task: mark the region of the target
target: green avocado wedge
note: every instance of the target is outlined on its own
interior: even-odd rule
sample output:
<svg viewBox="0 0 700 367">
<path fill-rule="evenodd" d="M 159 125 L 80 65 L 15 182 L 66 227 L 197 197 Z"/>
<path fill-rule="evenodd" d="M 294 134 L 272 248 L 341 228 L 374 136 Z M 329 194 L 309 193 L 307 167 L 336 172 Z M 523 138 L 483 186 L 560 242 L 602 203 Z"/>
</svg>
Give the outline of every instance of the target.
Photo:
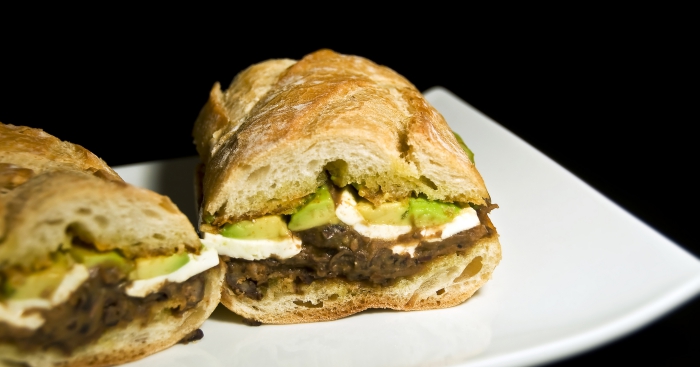
<svg viewBox="0 0 700 367">
<path fill-rule="evenodd" d="M 179 269 L 190 261 L 187 253 L 179 253 L 169 256 L 159 256 L 143 258 L 137 258 L 135 261 L 135 268 L 129 275 L 129 280 L 135 280 L 150 279 L 155 277 L 169 274 Z"/>
<path fill-rule="evenodd" d="M 383 203 L 377 206 L 364 199 L 358 200 L 356 208 L 365 220 L 370 224 L 401 225 L 412 225 L 418 228 L 423 228 L 441 225 L 452 221 L 462 210 L 459 206 L 455 204 L 429 200 L 424 197 L 418 197 L 400 201 Z"/>
<path fill-rule="evenodd" d="M 405 200 L 380 204 L 379 206 L 375 206 L 367 200 L 360 200 L 357 205 L 356 208 L 368 223 L 373 224 L 400 225 L 411 225 L 411 221 L 408 214 L 409 208 L 409 200 Z"/>
<path fill-rule="evenodd" d="M 84 265 L 88 268 L 90 268 L 101 265 L 110 265 L 118 267 L 124 274 L 128 274 L 133 269 L 134 265 L 115 251 L 101 252 L 81 247 L 73 246 L 68 251 L 71 256 L 78 262 Z"/>
<path fill-rule="evenodd" d="M 453 220 L 458 215 L 461 210 L 461 208 L 454 204 L 428 200 L 424 198 L 410 198 L 408 214 L 412 219 L 414 226 L 421 228 L 435 226 L 447 223 Z"/>
<path fill-rule="evenodd" d="M 296 212 L 292 215 L 288 227 L 291 231 L 300 231 L 328 224 L 340 223 L 335 213 L 335 203 L 330 193 L 328 185 L 324 184 L 323 186 L 319 187 L 310 200 Z"/>
<path fill-rule="evenodd" d="M 59 256 L 50 267 L 34 273 L 24 276 L 18 275 L 9 278 L 3 287 L 4 296 L 11 300 L 21 300 L 37 298 L 49 298 L 62 282 L 69 269 L 68 263 L 63 256 Z"/>
<path fill-rule="evenodd" d="M 236 223 L 224 225 L 220 233 L 223 237 L 238 239 L 266 239 L 275 240 L 289 237 L 289 231 L 286 224 L 280 216 L 266 216 L 250 221 L 241 221 Z"/>
</svg>

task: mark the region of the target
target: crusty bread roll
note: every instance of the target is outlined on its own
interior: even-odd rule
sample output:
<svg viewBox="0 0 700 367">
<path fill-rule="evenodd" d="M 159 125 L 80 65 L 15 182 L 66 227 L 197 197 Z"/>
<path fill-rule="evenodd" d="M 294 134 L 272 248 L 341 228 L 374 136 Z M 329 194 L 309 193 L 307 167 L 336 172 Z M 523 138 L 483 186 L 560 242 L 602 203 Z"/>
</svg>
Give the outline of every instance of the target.
<svg viewBox="0 0 700 367">
<path fill-rule="evenodd" d="M 4 178 L 4 192 L 0 197 L 0 363 L 35 366 L 106 366 L 135 360 L 169 347 L 197 330 L 219 303 L 224 268 L 216 255 L 211 263 L 194 275 L 175 281 L 168 280 L 140 296 L 126 291 L 132 283 L 129 272 L 117 266 L 123 263 L 133 267 L 139 261 L 178 254 L 194 256 L 205 251 L 191 223 L 168 197 L 126 183 L 100 159 L 82 147 L 62 141 L 37 129 L 0 124 L 0 177 Z M 26 307 L 24 313 L 12 313 L 24 299 L 15 300 L 8 290 L 12 279 L 27 279 L 50 269 L 58 263 L 65 263 L 68 270 L 59 286 L 49 295 L 35 296 L 28 301 L 38 303 L 51 301 L 51 305 L 37 308 Z M 89 265 L 72 254 L 75 248 L 91 254 L 117 256 L 121 262 L 108 261 Z M 78 281 L 65 291 L 63 298 L 57 296 L 71 274 L 77 274 Z M 32 315 L 40 315 L 40 321 L 33 323 Z M 191 256 L 188 264 L 197 262 Z"/>
<path fill-rule="evenodd" d="M 39 129 L 22 126 L 9 125 L 0 123 L 0 192 L 8 190 L 24 181 L 34 174 L 53 171 L 76 171 L 90 173 L 109 180 L 122 181 L 120 177 L 102 160 L 86 149 L 78 145 L 63 141 Z M 10 179 L 14 177 L 14 183 Z"/>
<path fill-rule="evenodd" d="M 286 221 L 311 199 L 321 185 L 332 184 L 337 206 L 339 190 L 349 190 L 376 207 L 418 197 L 433 202 L 458 204 L 462 208 L 474 207 L 479 213 L 481 234 L 462 248 L 429 256 L 431 260 L 397 258 L 392 261 L 407 261 L 417 266 L 411 274 L 372 283 L 373 276 L 353 275 L 351 280 L 326 269 L 328 276 L 312 275 L 313 281 L 277 272 L 252 278 L 256 265 L 278 270 L 276 260 L 295 261 L 278 254 L 246 260 L 228 259 L 228 272 L 221 303 L 249 319 L 266 323 L 304 322 L 337 319 L 368 308 L 387 308 L 407 310 L 447 307 L 463 302 L 488 280 L 500 259 L 498 234 L 486 215 L 493 205 L 479 172 L 443 118 L 410 82 L 392 70 L 361 57 L 338 54 L 330 50 L 319 50 L 298 61 L 286 59 L 264 61 L 239 73 L 225 92 L 216 83 L 195 124 L 193 134 L 202 164 L 199 186 L 201 231 L 205 238 L 216 238 L 227 225 L 279 214 Z M 363 237 L 369 248 L 390 248 L 400 242 L 379 241 Z M 343 246 L 325 252 L 324 256 L 332 257 L 347 249 Z M 415 238 L 422 238 L 417 229 L 412 232 Z M 302 248 L 313 245 L 305 241 Z M 354 250 L 354 256 L 365 250 Z"/>
</svg>

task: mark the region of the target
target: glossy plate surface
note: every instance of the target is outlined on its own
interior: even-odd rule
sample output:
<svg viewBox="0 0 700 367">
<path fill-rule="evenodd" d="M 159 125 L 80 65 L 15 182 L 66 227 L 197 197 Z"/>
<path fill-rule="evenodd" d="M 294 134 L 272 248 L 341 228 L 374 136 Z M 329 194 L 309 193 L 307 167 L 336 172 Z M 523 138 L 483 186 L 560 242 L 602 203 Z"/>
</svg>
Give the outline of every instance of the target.
<svg viewBox="0 0 700 367">
<path fill-rule="evenodd" d="M 493 200 L 500 208 L 492 212 L 491 217 L 501 236 L 503 259 L 490 281 L 467 302 L 451 309 L 414 312 L 368 311 L 338 321 L 296 325 L 250 327 L 243 324 L 241 318 L 220 306 L 202 327 L 205 337 L 201 341 L 187 345 L 179 345 L 134 363 L 129 366 L 167 365 L 172 366 L 507 366 L 527 365 L 552 361 L 593 348 L 641 327 L 700 292 L 700 261 L 635 218 L 528 144 L 444 89 L 434 88 L 425 94 L 475 154 L 475 159 Z M 127 181 L 167 195 L 194 221 L 193 174 L 197 158 L 124 165 L 115 169 Z"/>
</svg>

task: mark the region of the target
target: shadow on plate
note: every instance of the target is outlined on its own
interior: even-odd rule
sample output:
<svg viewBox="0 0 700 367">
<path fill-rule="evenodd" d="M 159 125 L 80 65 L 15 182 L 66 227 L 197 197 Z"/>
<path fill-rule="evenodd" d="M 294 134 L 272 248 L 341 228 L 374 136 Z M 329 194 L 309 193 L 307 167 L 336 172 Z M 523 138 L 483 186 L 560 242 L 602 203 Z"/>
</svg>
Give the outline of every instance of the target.
<svg viewBox="0 0 700 367">
<path fill-rule="evenodd" d="M 245 325 L 244 318 L 234 313 L 221 304 L 220 303 L 211 315 L 210 315 L 209 319 L 236 324 Z"/>
</svg>

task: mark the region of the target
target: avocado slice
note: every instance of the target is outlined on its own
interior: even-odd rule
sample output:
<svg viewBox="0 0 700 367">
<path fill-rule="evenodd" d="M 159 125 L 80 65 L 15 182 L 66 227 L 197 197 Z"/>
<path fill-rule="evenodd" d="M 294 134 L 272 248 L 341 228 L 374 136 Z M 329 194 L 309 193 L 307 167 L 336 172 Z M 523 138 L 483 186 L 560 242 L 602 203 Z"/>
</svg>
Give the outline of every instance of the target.
<svg viewBox="0 0 700 367">
<path fill-rule="evenodd" d="M 457 216 L 461 210 L 458 206 L 454 204 L 428 200 L 424 198 L 410 198 L 408 213 L 412 219 L 415 226 L 420 228 L 440 225 L 449 222 Z"/>
<path fill-rule="evenodd" d="M 295 213 L 291 217 L 288 228 L 293 231 L 300 231 L 316 227 L 327 224 L 331 224 L 340 223 L 335 213 L 335 204 L 330 192 L 328 185 L 324 184 L 323 186 L 319 187 L 311 199 Z"/>
<path fill-rule="evenodd" d="M 454 135 L 460 145 L 467 155 L 469 159 L 472 163 L 476 163 L 474 161 L 474 154 L 467 146 L 464 142 L 463 140 L 457 133 L 453 132 Z"/>
<path fill-rule="evenodd" d="M 220 233 L 224 237 L 239 239 L 269 239 L 274 240 L 289 237 L 289 231 L 286 224 L 280 216 L 266 216 L 250 221 L 241 221 L 236 223 L 224 225 Z"/>
<path fill-rule="evenodd" d="M 180 268 L 189 262 L 189 255 L 186 253 L 180 253 L 169 256 L 161 256 L 142 258 L 137 258 L 135 261 L 135 268 L 129 275 L 129 279 L 134 280 L 148 279 L 172 273 Z"/>
<path fill-rule="evenodd" d="M 115 251 L 100 252 L 98 251 L 76 246 L 74 246 L 69 249 L 69 253 L 75 260 L 89 268 L 95 267 L 103 264 L 108 265 L 112 265 L 117 267 L 126 274 L 127 274 L 133 269 L 134 265 Z"/>
<path fill-rule="evenodd" d="M 62 282 L 69 269 L 68 263 L 65 258 L 59 257 L 50 267 L 43 270 L 26 275 L 17 273 L 9 278 L 3 288 L 3 292 L 9 299 L 16 300 L 20 300 L 36 298 L 49 298 Z"/>
<path fill-rule="evenodd" d="M 215 217 L 212 215 L 207 213 L 202 216 L 202 220 L 204 223 L 211 224 L 214 222 Z"/>
<path fill-rule="evenodd" d="M 379 206 L 375 206 L 367 200 L 360 200 L 357 205 L 356 208 L 368 223 L 373 224 L 402 225 L 410 225 L 411 223 L 408 213 L 409 209 L 409 200 L 405 200 L 380 204 Z"/>
</svg>

